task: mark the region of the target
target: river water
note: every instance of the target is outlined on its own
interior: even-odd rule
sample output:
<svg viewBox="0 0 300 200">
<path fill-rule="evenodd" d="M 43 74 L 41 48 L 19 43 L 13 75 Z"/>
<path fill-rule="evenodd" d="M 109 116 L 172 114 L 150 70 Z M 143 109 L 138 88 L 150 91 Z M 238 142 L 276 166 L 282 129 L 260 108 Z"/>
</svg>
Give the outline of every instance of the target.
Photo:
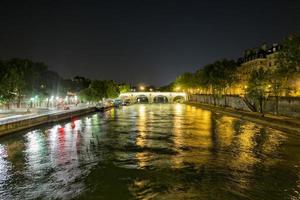
<svg viewBox="0 0 300 200">
<path fill-rule="evenodd" d="M 0 199 L 168 199 L 172 200 L 181 199 L 258 199 L 300 199 L 300 137 L 292 133 L 283 132 L 247 121 L 182 104 L 134 105 L 113 110 L 103 113 L 92 114 L 71 121 L 53 125 L 46 125 L 30 131 L 21 132 L 0 138 Z"/>
</svg>

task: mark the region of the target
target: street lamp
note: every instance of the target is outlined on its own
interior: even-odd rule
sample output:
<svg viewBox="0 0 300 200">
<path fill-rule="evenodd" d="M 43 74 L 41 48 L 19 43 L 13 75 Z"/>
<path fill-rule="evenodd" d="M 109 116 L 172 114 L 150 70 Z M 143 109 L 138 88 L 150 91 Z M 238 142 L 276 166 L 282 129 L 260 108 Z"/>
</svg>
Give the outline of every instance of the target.
<svg viewBox="0 0 300 200">
<path fill-rule="evenodd" d="M 242 90 L 243 94 L 241 95 L 246 96 L 246 94 L 248 87 L 249 86 L 245 85 L 243 91 Z"/>
<path fill-rule="evenodd" d="M 181 88 L 179 86 L 174 89 L 177 91 L 179 91 Z"/>
<path fill-rule="evenodd" d="M 145 90 L 145 87 L 144 86 L 140 86 L 140 90 L 143 91 Z"/>
</svg>

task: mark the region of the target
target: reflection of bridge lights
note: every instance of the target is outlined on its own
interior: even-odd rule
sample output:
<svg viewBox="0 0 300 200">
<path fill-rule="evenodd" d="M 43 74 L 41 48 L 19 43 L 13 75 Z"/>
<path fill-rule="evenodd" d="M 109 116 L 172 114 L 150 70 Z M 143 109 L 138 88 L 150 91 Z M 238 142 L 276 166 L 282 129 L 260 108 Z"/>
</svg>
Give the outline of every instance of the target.
<svg viewBox="0 0 300 200">
<path fill-rule="evenodd" d="M 139 112 L 140 116 L 144 118 L 145 116 L 145 106 L 143 105 L 141 105 L 139 109 Z"/>
<path fill-rule="evenodd" d="M 145 146 L 145 141 L 144 136 L 145 138 L 146 124 L 146 112 L 145 107 L 144 105 L 140 105 L 139 110 L 139 116 L 137 120 L 138 124 L 138 128 L 140 133 L 141 134 L 137 137 L 136 142 L 137 145 L 142 147 Z"/>
<path fill-rule="evenodd" d="M 120 94 L 119 98 L 124 99 L 128 98 L 131 99 L 132 103 L 133 101 L 137 101 L 138 103 L 138 98 L 143 97 L 147 98 L 149 103 L 152 103 L 153 98 L 160 96 L 164 96 L 169 100 L 167 101 L 171 103 L 174 102 L 173 100 L 180 98 L 181 101 L 186 101 L 187 99 L 187 94 L 183 92 L 154 92 L 156 91 L 151 92 L 147 92 L 143 91 L 145 92 L 137 92 L 133 93 L 133 92 L 124 93 Z"/>
<path fill-rule="evenodd" d="M 181 114 L 182 112 L 182 108 L 183 110 L 182 104 L 176 104 L 175 110 L 176 108 L 176 114 Z"/>
</svg>

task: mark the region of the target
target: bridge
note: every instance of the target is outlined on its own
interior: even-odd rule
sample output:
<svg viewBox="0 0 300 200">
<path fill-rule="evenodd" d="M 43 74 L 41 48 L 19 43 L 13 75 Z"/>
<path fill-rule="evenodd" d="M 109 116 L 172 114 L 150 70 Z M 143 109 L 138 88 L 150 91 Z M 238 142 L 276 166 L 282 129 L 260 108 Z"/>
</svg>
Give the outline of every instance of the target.
<svg viewBox="0 0 300 200">
<path fill-rule="evenodd" d="M 183 102 L 187 100 L 187 96 L 186 93 L 182 92 L 129 92 L 127 93 L 121 93 L 119 97 L 123 100 L 128 100 L 132 103 L 168 103 L 179 102 Z"/>
</svg>

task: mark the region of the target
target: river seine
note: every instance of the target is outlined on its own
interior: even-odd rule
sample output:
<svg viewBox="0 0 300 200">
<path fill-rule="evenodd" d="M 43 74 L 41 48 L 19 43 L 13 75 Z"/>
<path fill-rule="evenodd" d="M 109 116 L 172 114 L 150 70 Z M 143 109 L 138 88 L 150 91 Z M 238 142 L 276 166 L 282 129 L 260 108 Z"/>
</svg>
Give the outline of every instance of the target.
<svg viewBox="0 0 300 200">
<path fill-rule="evenodd" d="M 0 138 L 0 199 L 157 199 L 167 199 L 174 200 L 189 199 L 218 200 L 253 199 L 257 200 L 268 199 L 300 199 L 300 137 L 292 133 L 283 132 L 247 121 L 182 104 L 141 104 L 124 107 L 106 112 L 93 114 L 57 124 L 45 125 L 31 130 L 14 134 Z"/>
</svg>

